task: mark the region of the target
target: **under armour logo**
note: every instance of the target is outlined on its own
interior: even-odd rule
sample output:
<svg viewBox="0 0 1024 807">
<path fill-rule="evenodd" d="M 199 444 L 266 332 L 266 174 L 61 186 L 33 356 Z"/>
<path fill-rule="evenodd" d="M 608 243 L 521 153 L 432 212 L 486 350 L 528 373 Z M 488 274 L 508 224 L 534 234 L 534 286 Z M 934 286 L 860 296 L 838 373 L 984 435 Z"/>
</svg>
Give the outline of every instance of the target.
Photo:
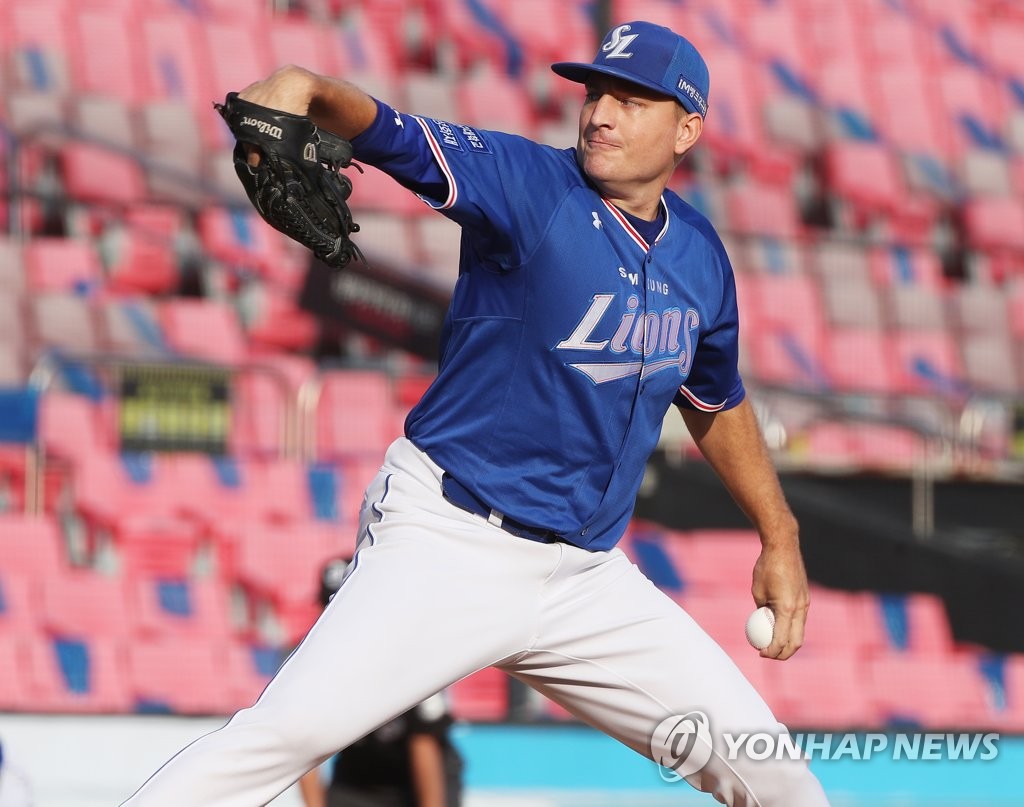
<svg viewBox="0 0 1024 807">
<path fill-rule="evenodd" d="M 632 53 L 626 52 L 626 48 L 637 38 L 638 34 L 624 34 L 632 28 L 629 24 L 617 26 L 610 34 L 608 39 L 602 46 L 602 52 L 607 54 L 606 58 L 611 59 L 620 58 L 627 59 L 633 57 Z"/>
<path fill-rule="evenodd" d="M 400 114 L 397 112 L 395 112 L 394 123 L 399 127 L 404 128 L 404 124 Z"/>
<path fill-rule="evenodd" d="M 593 219 L 592 223 L 595 229 L 602 229 L 603 225 L 599 218 L 598 213 L 595 211 L 592 212 Z"/>
</svg>

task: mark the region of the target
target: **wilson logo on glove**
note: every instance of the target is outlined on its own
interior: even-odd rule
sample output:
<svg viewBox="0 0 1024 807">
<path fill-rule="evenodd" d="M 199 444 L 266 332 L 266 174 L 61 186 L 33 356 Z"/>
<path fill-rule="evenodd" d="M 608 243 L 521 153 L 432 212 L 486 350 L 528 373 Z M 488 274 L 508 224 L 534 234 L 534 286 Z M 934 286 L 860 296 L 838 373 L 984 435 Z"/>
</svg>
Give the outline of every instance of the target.
<svg viewBox="0 0 1024 807">
<path fill-rule="evenodd" d="M 241 121 L 241 125 L 254 127 L 262 134 L 281 140 L 283 136 L 283 130 L 281 127 L 253 118 L 246 117 Z"/>
<path fill-rule="evenodd" d="M 342 269 L 355 258 L 362 260 L 362 254 L 349 236 L 360 228 L 353 220 L 347 201 L 352 192 L 352 182 L 341 170 L 353 165 L 361 171 L 360 167 L 352 162 L 352 146 L 348 140 L 318 128 L 309 118 L 267 108 L 239 98 L 237 93 L 228 93 L 224 104 L 213 104 L 227 124 L 236 140 L 233 156 L 234 167 L 247 195 L 260 216 L 274 228 L 307 247 L 324 263 Z M 249 164 L 249 155 L 255 151 L 260 157 L 257 165 Z"/>
</svg>

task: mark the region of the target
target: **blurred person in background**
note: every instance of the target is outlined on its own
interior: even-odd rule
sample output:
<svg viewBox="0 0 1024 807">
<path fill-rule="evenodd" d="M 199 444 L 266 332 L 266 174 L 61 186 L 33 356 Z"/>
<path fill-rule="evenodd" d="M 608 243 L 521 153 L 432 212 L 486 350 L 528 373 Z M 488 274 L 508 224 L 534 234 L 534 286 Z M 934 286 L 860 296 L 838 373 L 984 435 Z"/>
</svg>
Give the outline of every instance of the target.
<svg viewBox="0 0 1024 807">
<path fill-rule="evenodd" d="M 326 764 L 331 773 L 325 780 L 319 767 L 302 776 L 299 787 L 305 807 L 460 807 L 462 759 L 448 736 L 453 721 L 443 694 L 438 693 L 390 721 L 354 743 Z M 326 562 L 320 576 L 320 603 L 325 609 L 342 582 L 352 560 L 347 556 Z"/>
</svg>

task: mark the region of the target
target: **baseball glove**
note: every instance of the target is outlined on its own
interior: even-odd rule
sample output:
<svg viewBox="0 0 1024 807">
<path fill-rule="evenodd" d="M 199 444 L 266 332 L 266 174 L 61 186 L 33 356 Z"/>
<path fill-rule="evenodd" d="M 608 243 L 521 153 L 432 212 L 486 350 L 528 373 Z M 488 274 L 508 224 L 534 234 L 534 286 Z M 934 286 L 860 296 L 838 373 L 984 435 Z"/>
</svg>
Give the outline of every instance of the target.
<svg viewBox="0 0 1024 807">
<path fill-rule="evenodd" d="M 354 258 L 362 259 L 362 254 L 349 236 L 359 231 L 347 203 L 352 191 L 352 182 L 339 170 L 352 165 L 352 146 L 347 140 L 317 127 L 309 118 L 272 109 L 243 100 L 233 91 L 227 95 L 224 104 L 213 104 L 226 122 L 237 142 L 233 154 L 235 169 L 249 198 L 261 217 L 276 229 L 309 248 L 321 260 L 332 267 L 343 268 Z M 249 165 L 247 158 L 252 148 L 261 154 L 258 166 Z"/>
</svg>

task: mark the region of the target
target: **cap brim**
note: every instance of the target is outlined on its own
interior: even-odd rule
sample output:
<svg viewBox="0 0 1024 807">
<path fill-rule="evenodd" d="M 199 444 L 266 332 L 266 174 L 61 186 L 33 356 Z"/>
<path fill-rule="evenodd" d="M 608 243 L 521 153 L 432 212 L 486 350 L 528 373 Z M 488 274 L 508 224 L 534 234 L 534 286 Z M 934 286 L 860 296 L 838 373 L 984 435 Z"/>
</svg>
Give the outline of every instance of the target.
<svg viewBox="0 0 1024 807">
<path fill-rule="evenodd" d="M 653 82 L 645 81 L 626 71 L 613 67 L 589 63 L 559 62 L 551 65 L 551 69 L 560 76 L 577 83 L 585 83 L 591 74 L 597 73 L 614 77 L 644 87 L 674 100 L 679 100 L 676 95 L 665 91 L 664 87 Z"/>
</svg>

